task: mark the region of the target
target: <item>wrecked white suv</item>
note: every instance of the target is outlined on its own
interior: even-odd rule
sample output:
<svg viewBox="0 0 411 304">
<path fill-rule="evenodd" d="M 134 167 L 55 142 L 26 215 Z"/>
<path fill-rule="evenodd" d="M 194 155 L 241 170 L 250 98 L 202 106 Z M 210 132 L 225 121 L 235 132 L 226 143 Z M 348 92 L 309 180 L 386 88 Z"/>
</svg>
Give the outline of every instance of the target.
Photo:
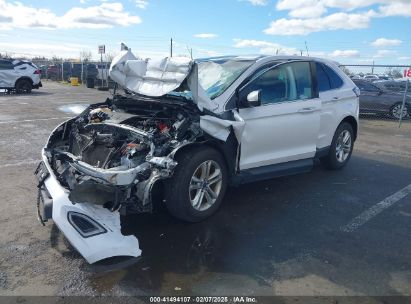
<svg viewBox="0 0 411 304">
<path fill-rule="evenodd" d="M 31 62 L 23 60 L 0 59 L 0 89 L 4 89 L 9 92 L 13 91 L 19 94 L 26 93 L 31 93 L 32 89 L 38 89 L 42 87 L 41 78 L 41 72 L 36 65 Z"/>
<path fill-rule="evenodd" d="M 202 220 L 214 213 L 221 204 L 228 185 L 234 185 L 308 171 L 312 168 L 314 159 L 319 158 L 331 169 L 341 168 L 349 161 L 357 134 L 359 105 L 357 88 L 334 62 L 305 57 L 252 56 L 211 58 L 192 61 L 186 58 L 167 58 L 159 61 L 137 60 L 130 51 L 124 51 L 113 61 L 109 76 L 118 83 L 118 88 L 106 102 L 92 105 L 78 116 L 63 123 L 53 131 L 42 153 L 43 160 L 36 171 L 39 181 L 39 193 L 38 208 L 41 221 L 52 218 L 74 247 L 91 263 L 112 256 L 137 256 L 141 254 L 136 237 L 121 235 L 119 216 L 153 211 L 151 195 L 156 183 L 164 183 L 165 202 L 171 214 L 185 221 L 194 222 Z"/>
</svg>

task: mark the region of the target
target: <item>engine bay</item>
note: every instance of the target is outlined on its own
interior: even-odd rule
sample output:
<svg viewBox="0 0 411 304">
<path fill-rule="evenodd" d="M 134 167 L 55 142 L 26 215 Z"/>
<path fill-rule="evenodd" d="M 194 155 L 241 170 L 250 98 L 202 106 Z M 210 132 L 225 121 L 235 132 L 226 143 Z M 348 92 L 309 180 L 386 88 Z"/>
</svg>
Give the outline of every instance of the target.
<svg viewBox="0 0 411 304">
<path fill-rule="evenodd" d="M 113 211 L 120 209 L 139 212 L 152 211 L 150 190 L 156 181 L 170 177 L 177 163 L 173 158 L 173 151 L 186 144 L 198 140 L 203 134 L 199 121 L 199 116 L 195 110 L 177 104 L 151 103 L 144 102 L 133 105 L 122 97 L 119 104 L 109 100 L 104 103 L 91 106 L 78 116 L 64 123 L 53 132 L 45 149 L 46 154 L 57 178 L 62 186 L 70 190 L 70 200 L 74 203 L 89 202 L 105 206 Z"/>
</svg>

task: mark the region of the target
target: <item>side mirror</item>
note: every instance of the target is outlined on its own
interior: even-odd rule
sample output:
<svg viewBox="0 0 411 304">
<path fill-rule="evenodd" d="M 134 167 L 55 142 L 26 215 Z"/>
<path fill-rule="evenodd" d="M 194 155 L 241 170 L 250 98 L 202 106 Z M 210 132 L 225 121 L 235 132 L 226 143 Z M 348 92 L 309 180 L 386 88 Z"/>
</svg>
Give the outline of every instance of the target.
<svg viewBox="0 0 411 304">
<path fill-rule="evenodd" d="M 258 90 L 250 92 L 247 96 L 247 102 L 249 107 L 256 107 L 261 105 L 261 91 L 259 90 Z"/>
</svg>

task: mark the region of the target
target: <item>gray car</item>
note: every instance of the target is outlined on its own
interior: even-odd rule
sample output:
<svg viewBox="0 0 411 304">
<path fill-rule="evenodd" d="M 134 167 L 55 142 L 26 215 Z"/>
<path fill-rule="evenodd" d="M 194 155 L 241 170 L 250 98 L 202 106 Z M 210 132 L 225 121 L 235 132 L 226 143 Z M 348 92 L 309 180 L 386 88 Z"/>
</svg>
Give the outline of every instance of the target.
<svg viewBox="0 0 411 304">
<path fill-rule="evenodd" d="M 360 114 L 387 114 L 391 117 L 397 119 L 401 117 L 409 117 L 411 113 L 411 94 L 407 95 L 406 101 L 401 116 L 401 111 L 404 94 L 405 93 L 389 91 L 382 88 L 376 85 L 364 80 L 353 80 L 354 82 L 360 90 Z"/>
</svg>

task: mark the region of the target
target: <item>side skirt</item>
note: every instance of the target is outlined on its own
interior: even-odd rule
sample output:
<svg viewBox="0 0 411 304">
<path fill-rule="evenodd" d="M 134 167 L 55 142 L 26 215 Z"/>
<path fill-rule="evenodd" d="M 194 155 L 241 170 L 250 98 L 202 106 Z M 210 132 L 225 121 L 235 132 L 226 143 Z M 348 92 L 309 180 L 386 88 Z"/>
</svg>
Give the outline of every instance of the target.
<svg viewBox="0 0 411 304">
<path fill-rule="evenodd" d="M 313 168 L 314 160 L 310 158 L 311 159 L 306 159 L 277 164 L 248 169 L 242 171 L 231 179 L 231 184 L 236 185 L 259 181 L 269 179 L 285 176 L 308 172 Z"/>
</svg>

